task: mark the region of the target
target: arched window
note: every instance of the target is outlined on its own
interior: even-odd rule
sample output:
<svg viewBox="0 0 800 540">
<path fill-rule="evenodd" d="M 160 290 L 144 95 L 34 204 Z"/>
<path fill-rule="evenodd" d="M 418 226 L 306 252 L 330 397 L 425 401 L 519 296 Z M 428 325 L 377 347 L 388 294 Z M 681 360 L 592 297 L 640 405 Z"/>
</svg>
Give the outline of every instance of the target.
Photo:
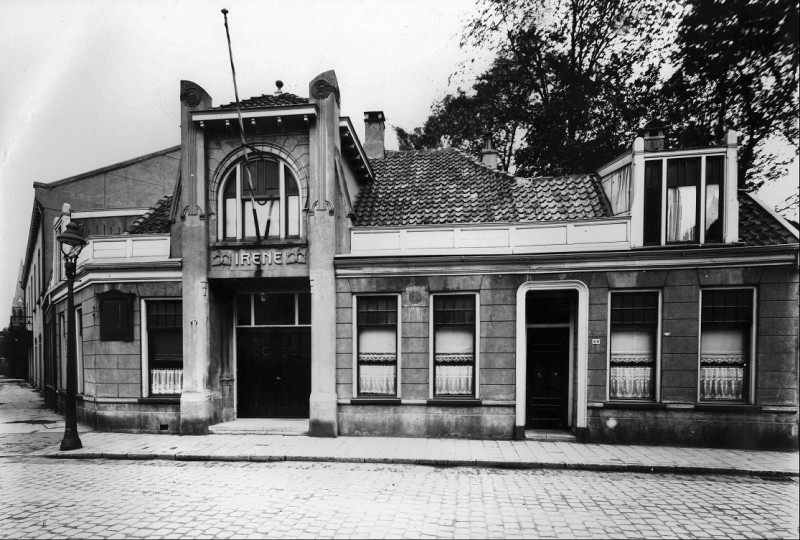
<svg viewBox="0 0 800 540">
<path fill-rule="evenodd" d="M 258 224 L 261 239 L 280 239 L 300 236 L 300 192 L 296 177 L 285 163 L 276 159 L 258 158 L 251 159 L 249 165 L 253 191 L 252 200 L 250 195 L 245 162 L 240 162 L 227 173 L 221 192 L 220 238 L 228 240 L 256 239 L 256 225 L 253 216 L 253 198 L 255 203 Z"/>
</svg>

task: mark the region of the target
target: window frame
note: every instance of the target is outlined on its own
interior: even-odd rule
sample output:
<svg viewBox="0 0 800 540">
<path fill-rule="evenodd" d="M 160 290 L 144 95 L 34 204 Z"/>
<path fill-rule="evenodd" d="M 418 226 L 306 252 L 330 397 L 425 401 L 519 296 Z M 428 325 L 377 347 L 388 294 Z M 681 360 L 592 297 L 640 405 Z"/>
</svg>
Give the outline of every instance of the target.
<svg viewBox="0 0 800 540">
<path fill-rule="evenodd" d="M 645 246 L 673 246 L 706 244 L 706 216 L 707 176 L 708 172 L 707 163 L 707 158 L 722 158 L 720 183 L 711 185 L 719 185 L 719 213 L 720 227 L 722 231 L 721 238 L 713 243 L 724 243 L 725 239 L 724 228 L 724 220 L 727 216 L 726 200 L 727 178 L 726 154 L 723 150 L 709 153 L 686 154 L 645 158 L 643 168 L 646 172 L 647 164 L 653 162 L 661 162 L 661 197 L 659 226 L 660 226 L 659 243 L 649 242 L 645 239 L 645 230 L 642 231 Z M 688 160 L 689 159 L 700 159 L 699 181 L 696 186 L 696 215 L 695 226 L 697 231 L 694 240 L 681 242 L 673 241 L 667 241 L 668 209 L 668 165 L 670 161 Z M 646 202 L 643 197 L 642 201 L 643 228 L 647 222 Z M 646 189 L 644 184 L 645 178 L 643 177 L 642 189 L 644 194 Z"/>
<path fill-rule="evenodd" d="M 449 291 L 445 292 L 433 292 L 429 294 L 429 400 L 439 400 L 443 401 L 480 399 L 480 347 L 481 343 L 480 326 L 481 322 L 480 315 L 480 293 L 473 291 Z M 474 296 L 475 318 L 473 334 L 474 357 L 473 378 L 473 387 L 471 395 L 435 395 L 435 356 L 436 352 L 435 333 L 436 326 L 434 322 L 435 304 L 435 298 L 444 296 Z"/>
<path fill-rule="evenodd" d="M 353 375 L 352 380 L 353 398 L 360 399 L 401 399 L 402 391 L 402 295 L 398 293 L 360 293 L 352 295 L 352 367 Z M 395 394 L 361 394 L 359 386 L 359 362 L 358 357 L 359 351 L 358 326 L 358 299 L 366 297 L 394 297 L 396 301 L 396 350 L 396 371 Z"/>
<path fill-rule="evenodd" d="M 142 397 L 177 398 L 182 394 L 151 394 L 150 390 L 151 386 L 149 343 L 149 331 L 147 322 L 148 310 L 148 304 L 157 302 L 176 301 L 181 302 L 181 309 L 183 309 L 182 303 L 183 299 L 181 296 L 173 297 L 140 298 L 140 330 L 141 362 L 142 366 L 141 381 L 142 384 L 141 389 Z M 182 360 L 185 367 L 185 359 L 182 354 Z M 183 331 L 183 324 L 181 327 Z"/>
<path fill-rule="evenodd" d="M 606 336 L 607 342 L 606 381 L 606 401 L 617 403 L 661 403 L 661 377 L 662 355 L 663 293 L 662 289 L 647 288 L 637 289 L 609 289 L 607 297 L 607 323 Z M 611 398 L 611 359 L 612 305 L 611 297 L 615 294 L 625 294 L 629 293 L 657 293 L 657 315 L 655 333 L 655 347 L 653 397 L 649 398 Z"/>
<path fill-rule="evenodd" d="M 247 190 L 243 188 L 243 182 L 247 182 L 242 170 L 246 165 L 245 159 L 238 159 L 221 174 L 222 179 L 217 191 L 217 240 L 221 242 L 247 242 L 254 241 L 255 237 L 245 236 L 246 217 L 244 209 L 245 203 L 249 202 L 249 196 Z M 277 155 L 265 153 L 265 156 L 253 157 L 250 161 L 251 165 L 259 161 L 272 161 L 278 163 L 279 179 L 278 218 L 278 236 L 268 236 L 261 241 L 278 242 L 295 239 L 301 239 L 305 237 L 302 215 L 303 211 L 303 192 L 299 174 L 288 162 Z M 286 186 L 287 180 L 285 172 L 287 167 L 296 184 L 298 201 L 297 206 L 297 235 L 287 235 L 289 205 Z M 227 213 L 225 191 L 231 181 L 236 183 L 235 198 L 235 225 L 236 233 L 232 236 L 226 236 L 226 226 Z"/>
<path fill-rule="evenodd" d="M 709 404 L 730 405 L 754 404 L 756 396 L 756 355 L 757 351 L 756 342 L 757 338 L 758 292 L 756 286 L 735 286 L 704 287 L 700 288 L 700 296 L 698 304 L 698 332 L 696 385 L 697 389 L 696 402 L 704 405 Z M 703 306 L 703 294 L 707 291 L 721 291 L 743 291 L 747 290 L 751 291 L 751 318 L 750 325 L 747 367 L 745 374 L 746 395 L 742 401 L 730 400 L 703 400 L 701 388 L 702 350 L 703 324 L 702 312 Z"/>
</svg>

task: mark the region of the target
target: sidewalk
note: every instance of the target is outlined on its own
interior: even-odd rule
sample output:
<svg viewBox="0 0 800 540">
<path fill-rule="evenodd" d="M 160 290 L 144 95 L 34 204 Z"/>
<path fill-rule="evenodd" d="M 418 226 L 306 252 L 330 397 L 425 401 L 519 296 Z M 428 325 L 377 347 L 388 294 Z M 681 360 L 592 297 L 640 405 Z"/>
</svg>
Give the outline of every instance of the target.
<svg viewBox="0 0 800 540">
<path fill-rule="evenodd" d="M 697 474 L 725 474 L 771 476 L 798 476 L 800 465 L 797 452 L 775 452 L 679 447 L 590 444 L 567 442 L 364 437 L 313 438 L 305 436 L 212 434 L 204 436 L 110 433 L 92 431 L 85 426 L 78 425 L 83 449 L 61 452 L 56 441 L 44 448 L 34 446 L 27 452 L 18 452 L 14 455 L 63 459 L 123 459 L 138 460 L 159 459 L 193 461 L 301 461 L 408 464 L 436 466 L 470 466 L 527 469 L 539 468 Z M 24 408 L 22 404 L 41 399 L 29 386 L 16 384 L 20 389 L 10 390 L 8 380 L 0 377 L 0 433 L 5 441 L 16 436 L 5 429 L 20 424 L 38 426 L 52 437 L 52 424 L 35 424 L 42 420 L 49 421 L 52 414 L 35 407 Z M 13 415 L 9 415 L 9 398 L 20 401 Z"/>
</svg>

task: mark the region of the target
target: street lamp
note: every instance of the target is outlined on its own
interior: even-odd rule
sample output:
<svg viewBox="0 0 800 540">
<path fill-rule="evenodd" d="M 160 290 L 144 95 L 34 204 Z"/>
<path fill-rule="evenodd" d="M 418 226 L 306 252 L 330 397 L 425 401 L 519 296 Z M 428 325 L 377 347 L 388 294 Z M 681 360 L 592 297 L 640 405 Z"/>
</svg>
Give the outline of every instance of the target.
<svg viewBox="0 0 800 540">
<path fill-rule="evenodd" d="M 73 286 L 76 273 L 76 261 L 86 242 L 81 234 L 79 225 L 71 220 L 57 239 L 61 245 L 61 250 L 64 256 L 67 287 L 67 326 L 67 375 L 65 413 L 65 433 L 60 445 L 60 450 L 74 450 L 82 447 L 77 428 L 76 397 L 77 376 L 76 369 L 76 350 L 75 331 L 74 294 Z"/>
</svg>

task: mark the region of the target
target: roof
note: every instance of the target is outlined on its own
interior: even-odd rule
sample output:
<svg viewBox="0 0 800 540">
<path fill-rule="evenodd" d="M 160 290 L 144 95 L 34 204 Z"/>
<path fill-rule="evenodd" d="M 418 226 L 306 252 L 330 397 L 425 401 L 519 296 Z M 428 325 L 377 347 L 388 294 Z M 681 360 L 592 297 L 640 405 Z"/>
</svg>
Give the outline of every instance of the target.
<svg viewBox="0 0 800 540">
<path fill-rule="evenodd" d="M 308 98 L 301 97 L 291 93 L 285 92 L 278 94 L 264 94 L 260 96 L 256 96 L 240 101 L 239 105 L 241 109 L 249 109 L 286 106 L 309 104 Z M 232 102 L 227 104 L 216 107 L 216 109 L 236 109 L 236 102 Z"/>
<path fill-rule="evenodd" d="M 357 226 L 395 226 L 441 224 L 553 221 L 611 217 L 610 208 L 597 179 L 590 175 L 577 175 L 523 179 L 489 168 L 456 149 L 449 149 L 402 152 L 388 152 L 384 158 L 370 160 L 376 177 L 361 190 L 355 208 Z"/>
<path fill-rule="evenodd" d="M 765 245 L 798 244 L 798 238 L 794 235 L 769 211 L 760 204 L 748 193 L 739 192 L 739 240 L 747 245 L 755 245 L 760 246 Z"/>
<path fill-rule="evenodd" d="M 173 195 L 171 194 L 162 198 L 151 208 L 144 214 L 131 224 L 125 232 L 129 234 L 145 234 L 170 233 L 170 220 Z"/>
</svg>

